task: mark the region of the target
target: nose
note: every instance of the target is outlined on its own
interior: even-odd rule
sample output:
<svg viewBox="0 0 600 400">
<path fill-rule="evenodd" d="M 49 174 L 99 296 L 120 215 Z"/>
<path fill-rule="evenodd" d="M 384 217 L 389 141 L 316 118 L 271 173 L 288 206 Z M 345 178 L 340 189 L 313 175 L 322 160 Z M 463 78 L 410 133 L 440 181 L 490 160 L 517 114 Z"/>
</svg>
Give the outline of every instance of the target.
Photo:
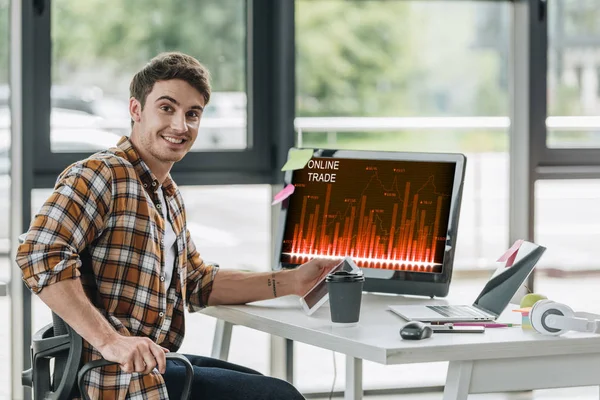
<svg viewBox="0 0 600 400">
<path fill-rule="evenodd" d="M 188 130 L 188 126 L 187 126 L 185 113 L 176 113 L 173 117 L 171 121 L 171 129 L 176 133 L 186 133 Z"/>
</svg>

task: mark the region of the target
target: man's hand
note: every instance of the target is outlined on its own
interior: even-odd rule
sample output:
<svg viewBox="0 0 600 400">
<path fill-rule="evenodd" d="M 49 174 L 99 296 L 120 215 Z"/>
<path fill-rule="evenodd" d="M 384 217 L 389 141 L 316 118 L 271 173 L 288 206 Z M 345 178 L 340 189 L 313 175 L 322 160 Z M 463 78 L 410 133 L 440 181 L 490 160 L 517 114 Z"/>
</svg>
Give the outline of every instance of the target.
<svg viewBox="0 0 600 400">
<path fill-rule="evenodd" d="M 169 350 L 155 343 L 150 338 L 124 336 L 116 333 L 105 345 L 97 347 L 101 354 L 106 360 L 119 363 L 122 370 L 127 373 L 131 373 L 136 372 L 144 374 L 148 374 L 157 366 L 160 373 L 164 375 L 166 368 L 166 359 L 165 355 Z"/>
<path fill-rule="evenodd" d="M 325 276 L 337 265 L 343 260 L 341 259 L 329 259 L 315 258 L 304 264 L 303 264 L 293 271 L 295 275 L 294 283 L 295 285 L 294 293 L 299 296 L 303 296 L 321 279 Z"/>
</svg>

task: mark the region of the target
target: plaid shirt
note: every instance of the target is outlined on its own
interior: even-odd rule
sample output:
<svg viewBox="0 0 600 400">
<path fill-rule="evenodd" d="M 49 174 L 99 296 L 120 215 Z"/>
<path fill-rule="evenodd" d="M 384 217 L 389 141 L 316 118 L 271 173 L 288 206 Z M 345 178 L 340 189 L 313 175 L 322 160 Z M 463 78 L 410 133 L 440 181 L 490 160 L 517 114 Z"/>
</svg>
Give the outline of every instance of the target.
<svg viewBox="0 0 600 400">
<path fill-rule="evenodd" d="M 33 220 L 24 242 L 18 249 L 17 262 L 22 270 L 24 283 L 35 293 L 39 293 L 44 287 L 60 281 L 80 277 L 87 296 L 117 331 L 124 335 L 147 337 L 172 351 L 178 351 L 184 336 L 184 303 L 191 313 L 206 307 L 217 268 L 203 263 L 186 227 L 186 216 L 182 197 L 175 183 L 168 177 L 163 184 L 169 218 L 176 236 L 176 259 L 170 287 L 167 291 L 164 284 L 165 254 L 164 244 L 165 222 L 159 209 L 161 203 L 156 192 L 159 182 L 139 156 L 126 136 L 115 147 L 95 154 L 70 166 L 59 176 L 54 191 Z M 92 398 L 113 399 L 168 399 L 167 391 L 162 376 L 156 369 L 148 375 L 123 373 L 116 364 L 89 372 L 86 381 L 88 392 Z M 83 362 L 101 358 L 100 353 L 84 340 Z"/>
</svg>

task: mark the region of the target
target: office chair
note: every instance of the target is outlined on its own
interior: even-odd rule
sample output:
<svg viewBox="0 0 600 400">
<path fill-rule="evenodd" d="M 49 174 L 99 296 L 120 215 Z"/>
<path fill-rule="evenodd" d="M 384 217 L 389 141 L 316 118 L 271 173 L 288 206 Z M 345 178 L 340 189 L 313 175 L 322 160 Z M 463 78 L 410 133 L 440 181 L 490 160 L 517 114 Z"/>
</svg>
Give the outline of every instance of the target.
<svg viewBox="0 0 600 400">
<path fill-rule="evenodd" d="M 88 400 L 89 396 L 83 389 L 85 375 L 92 369 L 116 363 L 103 359 L 91 361 L 81 367 L 81 357 L 83 349 L 83 342 L 81 336 L 76 332 L 57 315 L 52 313 L 53 323 L 47 325 L 34 334 L 31 347 L 31 356 L 32 368 L 22 372 L 22 385 L 32 387 L 34 399 L 55 400 L 69 400 L 76 396 L 78 391 L 84 400 Z M 183 388 L 182 399 L 187 400 L 190 395 L 193 377 L 193 367 L 187 358 L 180 354 L 174 353 L 167 353 L 166 358 L 181 361 L 186 368 L 186 380 Z M 25 235 L 19 235 L 19 242 L 23 243 Z M 54 367 L 52 372 L 51 361 L 54 360 Z"/>
<path fill-rule="evenodd" d="M 77 395 L 76 386 L 84 400 L 90 399 L 83 387 L 85 375 L 92 369 L 116 363 L 104 359 L 96 360 L 87 363 L 80 368 L 80 361 L 83 348 L 82 338 L 56 314 L 52 313 L 53 323 L 47 325 L 35 333 L 32 341 L 31 352 L 32 367 L 22 373 L 22 384 L 33 389 L 34 399 L 55 400 L 69 400 Z M 186 380 L 183 390 L 182 399 L 188 399 L 190 394 L 193 376 L 193 367 L 187 358 L 180 354 L 174 353 L 166 353 L 167 359 L 173 359 L 181 361 L 186 366 Z M 54 359 L 54 371 L 51 372 L 51 359 Z"/>
</svg>

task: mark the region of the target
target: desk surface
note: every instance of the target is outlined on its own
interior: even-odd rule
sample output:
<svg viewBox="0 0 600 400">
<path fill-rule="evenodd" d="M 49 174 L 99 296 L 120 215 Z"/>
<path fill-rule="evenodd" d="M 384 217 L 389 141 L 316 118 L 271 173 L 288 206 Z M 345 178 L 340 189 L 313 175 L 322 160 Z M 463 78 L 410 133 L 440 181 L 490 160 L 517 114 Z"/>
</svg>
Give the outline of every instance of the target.
<svg viewBox="0 0 600 400">
<path fill-rule="evenodd" d="M 342 353 L 358 358 L 384 364 L 398 364 L 424 362 L 488 359 L 498 359 L 515 357 L 572 354 L 596 353 L 600 347 L 600 335 L 572 332 L 560 337 L 544 336 L 531 331 L 523 331 L 520 327 L 487 329 L 484 334 L 434 334 L 432 338 L 418 341 L 401 340 L 399 330 L 406 321 L 386 308 L 391 304 L 447 303 L 443 300 L 431 300 L 413 297 L 364 294 L 359 325 L 352 327 L 335 327 L 331 324 L 328 303 L 322 307 L 310 317 L 305 315 L 295 297 L 288 297 L 238 306 L 216 306 L 206 308 L 203 313 L 235 324 L 245 326 L 271 334 Z M 520 318 L 519 314 L 506 311 L 500 320 Z"/>
</svg>

